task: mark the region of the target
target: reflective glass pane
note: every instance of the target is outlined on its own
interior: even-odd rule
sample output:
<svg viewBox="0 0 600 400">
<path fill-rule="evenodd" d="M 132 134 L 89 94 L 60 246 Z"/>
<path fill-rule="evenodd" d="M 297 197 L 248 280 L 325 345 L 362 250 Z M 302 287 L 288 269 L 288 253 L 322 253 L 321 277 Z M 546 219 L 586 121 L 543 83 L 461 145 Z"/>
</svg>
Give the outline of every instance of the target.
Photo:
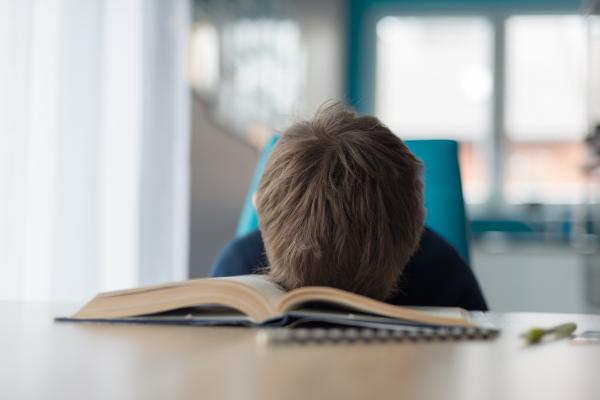
<svg viewBox="0 0 600 400">
<path fill-rule="evenodd" d="M 506 119 L 507 149 L 505 159 L 505 172 L 504 193 L 507 201 L 513 203 L 577 203 L 585 200 L 586 193 L 586 179 L 583 169 L 586 157 L 583 139 L 587 131 L 587 107 L 588 91 L 586 73 L 586 41 L 585 20 L 578 16 L 513 16 L 506 21 Z"/>
<path fill-rule="evenodd" d="M 587 91 L 585 75 L 586 36 L 584 18 L 579 16 L 513 16 L 506 21 L 506 60 L 507 64 L 506 111 L 506 125 L 508 137 L 515 140 L 545 140 L 581 138 L 586 132 L 586 105 Z"/>
</svg>

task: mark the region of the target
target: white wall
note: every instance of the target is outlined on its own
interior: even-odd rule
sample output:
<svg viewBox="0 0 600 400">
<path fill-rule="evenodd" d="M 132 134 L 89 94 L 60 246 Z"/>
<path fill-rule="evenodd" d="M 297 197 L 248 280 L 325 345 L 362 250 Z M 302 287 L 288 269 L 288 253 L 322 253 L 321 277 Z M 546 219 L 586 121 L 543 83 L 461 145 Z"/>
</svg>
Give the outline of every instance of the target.
<svg viewBox="0 0 600 400">
<path fill-rule="evenodd" d="M 305 107 L 302 114 L 303 118 L 310 118 L 316 109 L 325 101 L 330 99 L 345 100 L 347 39 L 346 28 L 346 2 L 342 0 L 304 0 L 295 3 L 298 20 L 302 30 L 303 42 L 307 51 L 307 57 L 306 74 L 307 72 Z"/>
<path fill-rule="evenodd" d="M 600 291 L 600 259 L 597 254 L 583 255 L 568 246 L 534 245 L 513 245 L 499 251 L 475 245 L 472 252 L 473 265 L 489 305 L 493 311 L 520 311 L 582 313 L 600 312 L 600 305 L 594 305 L 588 300 L 590 296 L 598 296 Z"/>
<path fill-rule="evenodd" d="M 221 130 L 210 121 L 200 101 L 194 99 L 192 106 L 191 164 L 189 263 L 189 276 L 200 277 L 207 275 L 212 264 L 219 251 L 234 235 L 241 209 L 257 159 L 256 151 L 240 139 Z"/>
</svg>

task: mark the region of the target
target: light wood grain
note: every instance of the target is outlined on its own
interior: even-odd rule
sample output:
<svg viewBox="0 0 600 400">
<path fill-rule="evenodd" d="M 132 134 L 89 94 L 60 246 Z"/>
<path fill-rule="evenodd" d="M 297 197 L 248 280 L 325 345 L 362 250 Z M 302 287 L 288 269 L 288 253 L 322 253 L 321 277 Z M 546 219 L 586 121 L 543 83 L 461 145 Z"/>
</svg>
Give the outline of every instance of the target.
<svg viewBox="0 0 600 400">
<path fill-rule="evenodd" d="M 577 322 L 580 330 L 600 330 L 600 316 L 556 314 L 491 314 L 491 318 L 504 330 L 499 338 L 490 342 L 417 343 L 273 347 L 260 343 L 255 330 L 240 328 L 210 328 L 53 323 L 52 316 L 69 314 L 75 309 L 39 304 L 0 303 L 0 399 L 349 399 L 401 398 L 406 399 L 600 399 L 600 345 L 575 345 L 566 340 L 526 348 L 517 334 L 532 325 L 549 325 L 569 321 Z"/>
</svg>

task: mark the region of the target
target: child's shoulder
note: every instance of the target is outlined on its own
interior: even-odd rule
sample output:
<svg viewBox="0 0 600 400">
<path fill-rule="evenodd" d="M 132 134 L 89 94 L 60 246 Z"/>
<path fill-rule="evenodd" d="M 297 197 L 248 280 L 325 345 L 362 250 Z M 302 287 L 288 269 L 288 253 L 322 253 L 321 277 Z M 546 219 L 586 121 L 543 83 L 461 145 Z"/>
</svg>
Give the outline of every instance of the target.
<svg viewBox="0 0 600 400">
<path fill-rule="evenodd" d="M 440 258 L 447 258 L 453 260 L 459 260 L 464 261 L 455 248 L 448 242 L 433 230 L 425 226 L 421 239 L 419 247 L 415 256 L 425 257 L 429 259 L 434 258 L 437 260 Z"/>
<path fill-rule="evenodd" d="M 399 285 L 400 290 L 390 302 L 394 304 L 415 305 L 461 307 L 470 310 L 487 310 L 487 306 L 478 282 L 471 268 L 454 248 L 442 237 L 427 227 L 423 233 L 419 248 L 406 267 L 400 279 Z"/>
<path fill-rule="evenodd" d="M 255 229 L 247 234 L 234 239 L 227 244 L 220 253 L 212 267 L 210 275 L 214 277 L 250 274 L 254 272 L 259 268 L 267 265 L 263 241 L 259 230 Z"/>
</svg>

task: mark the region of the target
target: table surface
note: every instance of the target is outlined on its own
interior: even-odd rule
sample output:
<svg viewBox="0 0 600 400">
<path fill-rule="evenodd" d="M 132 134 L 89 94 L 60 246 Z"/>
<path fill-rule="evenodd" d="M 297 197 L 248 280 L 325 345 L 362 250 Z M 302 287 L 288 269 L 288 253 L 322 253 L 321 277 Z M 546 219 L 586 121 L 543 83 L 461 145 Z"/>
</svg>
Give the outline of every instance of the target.
<svg viewBox="0 0 600 400">
<path fill-rule="evenodd" d="M 71 313 L 74 307 L 28 303 L 0 303 L 0 399 L 151 399 L 156 398 L 181 399 L 372 399 L 379 398 L 428 399 L 600 399 L 600 344 L 574 344 L 566 340 L 525 347 L 518 334 L 532 325 L 548 326 L 568 321 L 577 322 L 579 331 L 600 329 L 600 315 L 513 313 L 491 313 L 490 317 L 502 330 L 501 336 L 492 341 L 423 343 L 393 343 L 350 345 L 276 346 L 263 344 L 256 330 L 243 328 L 223 328 L 55 323 L 52 317 Z"/>
</svg>

